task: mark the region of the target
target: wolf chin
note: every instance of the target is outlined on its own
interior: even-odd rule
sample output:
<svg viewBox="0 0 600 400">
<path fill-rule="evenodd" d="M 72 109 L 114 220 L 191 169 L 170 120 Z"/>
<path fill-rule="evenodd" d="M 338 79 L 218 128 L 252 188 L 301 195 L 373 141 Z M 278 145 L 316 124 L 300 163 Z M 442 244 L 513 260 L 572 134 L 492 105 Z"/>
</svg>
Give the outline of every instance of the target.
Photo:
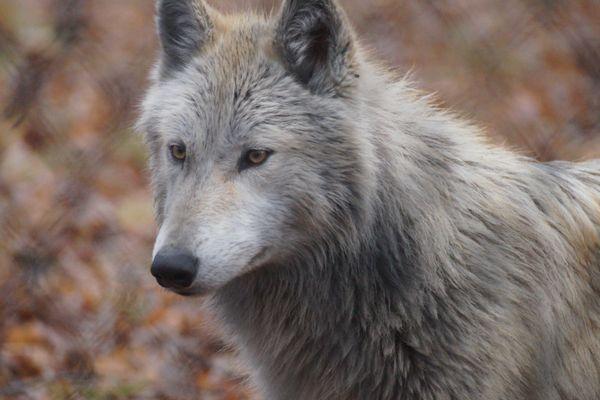
<svg viewBox="0 0 600 400">
<path fill-rule="evenodd" d="M 223 15 L 199 0 L 162 0 L 156 5 L 161 51 L 142 110 L 139 126 L 145 133 L 149 147 L 159 231 L 151 271 L 161 285 L 183 295 L 204 295 L 252 371 L 257 388 L 267 400 L 381 399 L 432 400 L 600 400 L 600 163 L 540 163 L 485 142 L 478 128 L 437 107 L 403 81 L 373 62 L 357 40 L 345 14 L 334 0 L 287 0 L 275 15 Z"/>
</svg>

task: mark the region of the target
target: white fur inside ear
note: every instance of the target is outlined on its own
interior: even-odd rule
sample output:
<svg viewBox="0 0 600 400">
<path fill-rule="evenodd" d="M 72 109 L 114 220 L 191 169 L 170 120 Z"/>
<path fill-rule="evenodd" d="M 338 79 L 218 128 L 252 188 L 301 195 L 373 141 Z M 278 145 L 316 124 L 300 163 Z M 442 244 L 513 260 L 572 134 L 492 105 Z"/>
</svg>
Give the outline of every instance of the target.
<svg viewBox="0 0 600 400">
<path fill-rule="evenodd" d="M 158 28 L 160 40 L 165 56 L 165 67 L 173 69 L 179 69 L 189 63 L 193 57 L 194 53 L 200 49 L 208 40 L 212 31 L 213 25 L 211 20 L 202 1 L 194 0 L 159 0 L 157 8 L 158 18 Z"/>
</svg>

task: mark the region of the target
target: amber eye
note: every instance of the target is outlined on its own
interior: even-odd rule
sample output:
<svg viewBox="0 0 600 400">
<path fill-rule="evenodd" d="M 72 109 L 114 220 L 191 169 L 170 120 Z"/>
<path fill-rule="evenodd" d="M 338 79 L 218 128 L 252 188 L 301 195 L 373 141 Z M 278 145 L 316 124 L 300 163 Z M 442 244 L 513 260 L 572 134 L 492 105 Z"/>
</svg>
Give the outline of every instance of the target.
<svg viewBox="0 0 600 400">
<path fill-rule="evenodd" d="M 184 161 L 186 158 L 187 154 L 185 145 L 179 144 L 173 144 L 168 148 L 170 148 L 170 152 L 173 158 L 177 161 Z"/>
<path fill-rule="evenodd" d="M 260 165 L 265 162 L 268 158 L 270 154 L 270 152 L 266 150 L 251 150 L 247 152 L 246 157 L 246 162 L 248 166 L 256 166 Z"/>
</svg>

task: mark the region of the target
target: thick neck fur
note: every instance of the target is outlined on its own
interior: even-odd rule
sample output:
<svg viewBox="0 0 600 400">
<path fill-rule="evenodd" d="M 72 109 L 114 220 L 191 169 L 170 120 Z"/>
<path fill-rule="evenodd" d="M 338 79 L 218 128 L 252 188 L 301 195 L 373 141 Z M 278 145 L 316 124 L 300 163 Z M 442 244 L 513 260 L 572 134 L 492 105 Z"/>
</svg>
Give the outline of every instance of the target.
<svg viewBox="0 0 600 400">
<path fill-rule="evenodd" d="M 546 379 L 553 379 L 560 354 L 541 360 L 539 355 L 567 338 L 559 326 L 564 323 L 583 324 L 566 310 L 559 295 L 570 284 L 591 295 L 600 287 L 597 275 L 583 284 L 576 270 L 586 270 L 598 260 L 598 190 L 600 183 L 598 168 L 538 164 L 482 143 L 476 129 L 432 108 L 403 85 L 370 81 L 355 111 L 366 118 L 365 129 L 374 147 L 369 162 L 376 168 L 377 186 L 369 200 L 373 210 L 360 228 L 352 246 L 336 243 L 334 236 L 322 246 L 287 265 L 272 266 L 234 281 L 216 294 L 213 303 L 254 371 L 267 400 L 318 399 L 534 399 L 546 395 L 541 390 Z M 573 295 L 570 304 L 585 304 L 585 296 Z M 527 343 L 538 343 L 538 348 L 528 347 Z"/>
</svg>

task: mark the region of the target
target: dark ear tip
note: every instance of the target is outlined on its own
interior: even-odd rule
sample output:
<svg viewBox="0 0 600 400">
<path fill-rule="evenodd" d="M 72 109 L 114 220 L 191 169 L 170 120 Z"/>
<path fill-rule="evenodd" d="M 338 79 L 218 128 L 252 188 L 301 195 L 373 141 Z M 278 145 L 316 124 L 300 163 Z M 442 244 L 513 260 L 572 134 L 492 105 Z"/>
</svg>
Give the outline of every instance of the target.
<svg viewBox="0 0 600 400">
<path fill-rule="evenodd" d="M 348 75 L 352 56 L 351 48 L 353 41 L 352 31 L 347 24 L 347 20 L 344 13 L 334 0 L 287 0 L 283 6 L 277 30 L 276 46 L 279 50 L 285 64 L 292 74 L 303 84 L 315 91 L 331 92 L 341 82 L 345 80 Z"/>
<path fill-rule="evenodd" d="M 199 0 L 158 0 L 157 5 L 157 21 L 159 37 L 164 54 L 164 60 L 166 68 L 171 69 L 180 67 L 190 61 L 196 51 L 198 51 L 207 39 L 212 25 L 207 13 L 202 11 L 203 3 Z"/>
</svg>

